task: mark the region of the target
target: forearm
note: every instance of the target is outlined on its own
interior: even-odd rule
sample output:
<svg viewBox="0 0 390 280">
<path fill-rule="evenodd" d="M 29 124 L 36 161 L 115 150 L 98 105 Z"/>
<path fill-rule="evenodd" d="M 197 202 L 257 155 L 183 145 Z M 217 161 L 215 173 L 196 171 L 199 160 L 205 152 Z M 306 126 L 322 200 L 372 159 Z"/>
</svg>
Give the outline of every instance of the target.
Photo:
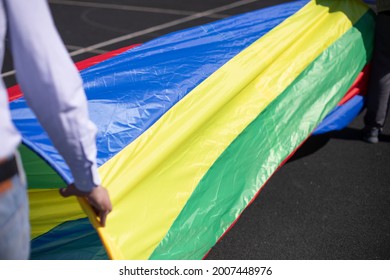
<svg viewBox="0 0 390 280">
<path fill-rule="evenodd" d="M 48 134 L 52 141 L 71 169 L 75 182 L 76 187 L 83 191 L 89 191 L 96 185 L 101 183 L 97 172 L 96 161 L 96 146 L 95 141 L 96 127 L 89 119 L 86 99 L 81 79 L 62 42 L 52 21 L 50 13 L 46 2 L 42 0 L 8 0 L 6 4 L 11 41 L 11 46 L 14 57 L 14 62 L 18 79 L 29 105 Z"/>
</svg>

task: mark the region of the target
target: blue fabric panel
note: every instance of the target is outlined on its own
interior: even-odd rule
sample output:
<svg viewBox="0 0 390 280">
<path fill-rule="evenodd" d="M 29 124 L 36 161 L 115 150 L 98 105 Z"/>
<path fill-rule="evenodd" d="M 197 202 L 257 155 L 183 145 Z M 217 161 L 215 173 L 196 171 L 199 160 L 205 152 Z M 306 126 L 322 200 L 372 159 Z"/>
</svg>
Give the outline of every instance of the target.
<svg viewBox="0 0 390 280">
<path fill-rule="evenodd" d="M 335 108 L 322 122 L 316 129 L 313 133 L 313 135 L 317 135 L 326 133 L 331 131 L 344 129 L 353 119 L 357 117 L 364 107 L 364 97 L 360 95 L 357 95 L 344 104 Z"/>
<path fill-rule="evenodd" d="M 293 2 L 232 17 L 212 23 L 170 34 L 151 41 L 111 59 L 86 69 L 81 72 L 88 99 L 91 118 L 98 127 L 97 143 L 98 147 L 98 166 L 103 164 L 144 132 L 177 102 L 224 64 L 252 43 L 303 7 L 309 1 L 305 0 Z M 73 180 L 68 168 L 61 157 L 55 149 L 22 98 L 11 103 L 12 115 L 16 125 L 22 133 L 25 142 L 52 165 L 68 183 Z"/>
<path fill-rule="evenodd" d="M 20 98 L 10 103 L 12 118 L 16 126 L 22 134 L 24 144 L 33 150 L 45 160 L 64 180 L 68 184 L 73 182 L 73 178 L 69 169 L 61 155 L 58 153 L 57 149 L 53 146 L 51 141 L 43 130 L 32 111 L 27 106 L 24 98 Z M 56 188 L 61 186 L 52 186 Z"/>
</svg>

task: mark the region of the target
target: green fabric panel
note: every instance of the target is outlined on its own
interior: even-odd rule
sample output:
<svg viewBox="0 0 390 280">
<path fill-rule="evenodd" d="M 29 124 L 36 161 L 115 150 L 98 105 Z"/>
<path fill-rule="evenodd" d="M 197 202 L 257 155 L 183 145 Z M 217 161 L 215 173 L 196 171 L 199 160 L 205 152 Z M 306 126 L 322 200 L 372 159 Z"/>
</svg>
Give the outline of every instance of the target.
<svg viewBox="0 0 390 280">
<path fill-rule="evenodd" d="M 21 154 L 23 165 L 26 175 L 29 188 L 38 188 L 42 189 L 47 188 L 58 188 L 62 187 L 66 185 L 65 183 L 55 170 L 51 168 L 51 166 L 28 147 L 22 144 L 19 148 L 19 153 Z"/>
<path fill-rule="evenodd" d="M 368 12 L 346 33 L 323 53 L 273 102 L 245 129 L 225 151 L 202 179 L 189 200 L 163 240 L 152 254 L 150 259 L 201 259 L 238 217 L 251 200 L 284 160 L 289 155 L 305 140 L 321 121 L 337 104 L 347 91 L 371 56 L 373 43 L 374 17 L 373 13 Z"/>
</svg>

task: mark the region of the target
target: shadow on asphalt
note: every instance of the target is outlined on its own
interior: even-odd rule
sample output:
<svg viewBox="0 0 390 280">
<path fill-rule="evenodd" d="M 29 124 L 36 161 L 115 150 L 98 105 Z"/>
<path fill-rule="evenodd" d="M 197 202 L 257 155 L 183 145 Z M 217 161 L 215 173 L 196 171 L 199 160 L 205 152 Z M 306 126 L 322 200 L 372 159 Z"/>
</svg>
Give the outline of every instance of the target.
<svg viewBox="0 0 390 280">
<path fill-rule="evenodd" d="M 322 148 L 328 143 L 330 139 L 338 139 L 354 141 L 361 141 L 361 130 L 354 128 L 346 128 L 339 131 L 335 131 L 320 135 L 315 135 L 310 137 L 306 141 L 295 153 L 290 159 L 287 163 L 297 160 L 310 155 L 316 152 Z M 384 134 L 380 135 L 380 142 L 390 143 L 390 135 Z"/>
</svg>

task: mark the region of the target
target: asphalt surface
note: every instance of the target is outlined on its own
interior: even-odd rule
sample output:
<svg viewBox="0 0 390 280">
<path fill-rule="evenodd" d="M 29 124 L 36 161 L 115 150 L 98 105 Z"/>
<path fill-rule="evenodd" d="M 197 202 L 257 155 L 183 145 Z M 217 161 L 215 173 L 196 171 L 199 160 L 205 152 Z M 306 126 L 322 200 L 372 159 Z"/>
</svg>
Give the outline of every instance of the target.
<svg viewBox="0 0 390 280">
<path fill-rule="evenodd" d="M 360 140 L 360 130 L 362 126 L 362 114 L 349 127 L 344 130 L 310 138 L 298 151 L 292 159 L 278 171 L 264 187 L 258 197 L 244 212 L 235 225 L 209 253 L 206 259 L 299 259 L 390 259 L 390 126 L 386 126 L 380 143 L 375 145 L 366 144 Z M 169 0 L 160 1 L 156 0 L 89 0 L 77 1 L 49 0 L 55 22 L 67 48 L 75 62 L 102 53 L 137 43 L 143 43 L 168 33 L 234 15 L 289 1 L 242 0 L 205 0 L 191 1 Z M 7 51 L 2 72 L 6 86 L 15 85 L 11 55 Z M 202 16 L 199 12 L 210 11 L 209 16 Z"/>
</svg>

